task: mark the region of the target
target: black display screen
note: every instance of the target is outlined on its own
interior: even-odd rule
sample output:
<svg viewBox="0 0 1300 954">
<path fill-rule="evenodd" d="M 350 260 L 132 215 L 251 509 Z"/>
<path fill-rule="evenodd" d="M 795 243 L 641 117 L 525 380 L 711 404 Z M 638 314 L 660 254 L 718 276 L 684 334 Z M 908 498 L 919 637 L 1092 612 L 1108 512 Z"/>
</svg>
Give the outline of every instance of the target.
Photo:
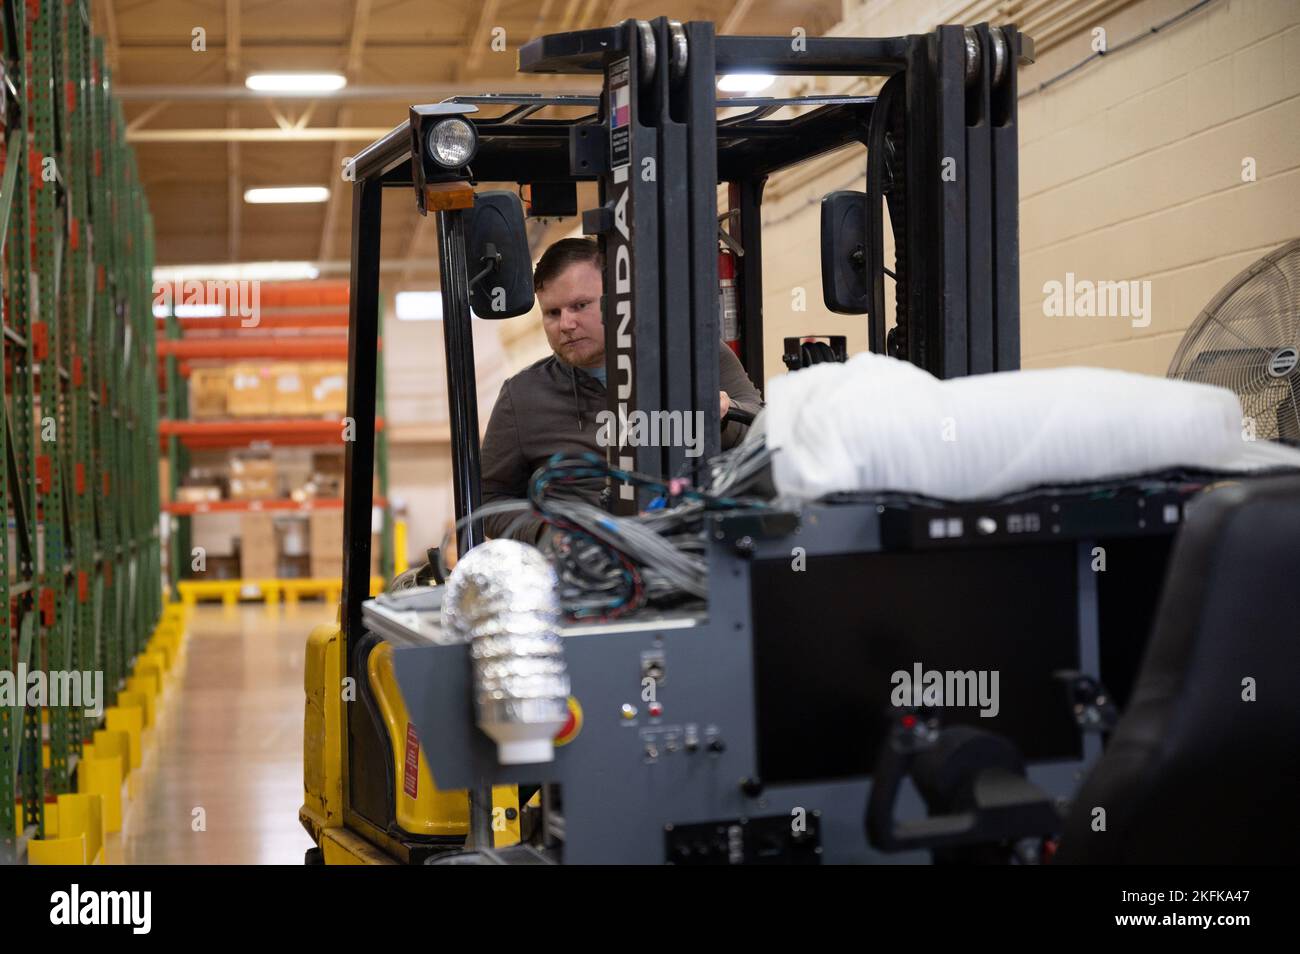
<svg viewBox="0 0 1300 954">
<path fill-rule="evenodd" d="M 1064 684 L 1054 672 L 1080 667 L 1076 545 L 1062 543 L 1028 547 L 818 556 L 809 553 L 803 570 L 794 569 L 790 560 L 757 560 L 751 569 L 759 772 L 765 782 L 774 784 L 869 775 L 886 731 L 899 671 L 930 673 L 984 672 L 985 700 L 992 699 L 992 672 L 997 672 L 996 715 L 985 718 L 975 693 L 964 707 L 942 710 L 943 725 L 965 724 L 999 733 L 1013 741 L 1028 762 L 1079 758 L 1083 752 Z"/>
</svg>

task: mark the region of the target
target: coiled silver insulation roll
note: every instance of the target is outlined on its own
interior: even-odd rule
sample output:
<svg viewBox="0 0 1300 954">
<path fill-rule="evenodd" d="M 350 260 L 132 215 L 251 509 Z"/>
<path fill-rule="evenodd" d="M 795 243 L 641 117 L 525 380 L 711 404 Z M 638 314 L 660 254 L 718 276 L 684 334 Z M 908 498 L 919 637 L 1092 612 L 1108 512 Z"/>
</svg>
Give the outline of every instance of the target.
<svg viewBox="0 0 1300 954">
<path fill-rule="evenodd" d="M 442 603 L 443 630 L 452 640 L 470 643 L 478 727 L 498 742 L 498 758 L 504 765 L 549 761 L 554 757 L 552 739 L 568 719 L 567 701 L 570 687 L 559 630 L 560 612 L 557 575 L 538 549 L 510 539 L 491 540 L 472 549 L 453 569 Z"/>
</svg>

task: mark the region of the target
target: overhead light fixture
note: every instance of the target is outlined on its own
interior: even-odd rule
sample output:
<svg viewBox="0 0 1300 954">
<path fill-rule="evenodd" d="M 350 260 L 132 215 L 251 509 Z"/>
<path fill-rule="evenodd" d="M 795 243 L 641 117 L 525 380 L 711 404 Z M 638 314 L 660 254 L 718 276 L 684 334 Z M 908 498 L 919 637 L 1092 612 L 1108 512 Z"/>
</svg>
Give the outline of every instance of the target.
<svg viewBox="0 0 1300 954">
<path fill-rule="evenodd" d="M 174 315 L 178 318 L 196 318 L 225 316 L 227 311 L 226 306 L 221 303 L 191 304 L 183 304 L 179 303 L 174 305 Z M 153 310 L 155 317 L 166 317 L 171 313 L 166 305 L 155 303 Z"/>
<path fill-rule="evenodd" d="M 323 186 L 293 186 L 291 187 L 263 187 L 247 189 L 244 194 L 244 201 L 251 204 L 319 203 L 327 201 L 330 194 L 329 189 Z"/>
<path fill-rule="evenodd" d="M 261 281 L 288 281 L 314 279 L 319 276 L 319 270 L 313 263 L 304 261 L 195 264 L 154 267 L 152 280 L 156 283 L 256 280 Z"/>
<path fill-rule="evenodd" d="M 395 294 L 395 311 L 398 321 L 440 321 L 444 318 L 442 295 L 440 291 L 402 291 Z M 471 309 L 471 318 L 481 318 L 478 314 Z"/>
<path fill-rule="evenodd" d="M 319 94 L 339 91 L 347 85 L 347 78 L 341 73 L 311 73 L 275 72 L 248 75 L 244 83 L 248 89 L 261 92 L 267 92 L 297 94 Z"/>
<path fill-rule="evenodd" d="M 441 291 L 402 291 L 396 293 L 395 300 L 396 318 L 401 321 L 420 321 L 441 320 L 443 316 Z"/>
<path fill-rule="evenodd" d="M 723 92 L 746 93 L 756 93 L 766 89 L 772 85 L 776 78 L 774 75 L 761 73 L 735 73 L 722 76 L 717 83 L 717 89 Z"/>
</svg>

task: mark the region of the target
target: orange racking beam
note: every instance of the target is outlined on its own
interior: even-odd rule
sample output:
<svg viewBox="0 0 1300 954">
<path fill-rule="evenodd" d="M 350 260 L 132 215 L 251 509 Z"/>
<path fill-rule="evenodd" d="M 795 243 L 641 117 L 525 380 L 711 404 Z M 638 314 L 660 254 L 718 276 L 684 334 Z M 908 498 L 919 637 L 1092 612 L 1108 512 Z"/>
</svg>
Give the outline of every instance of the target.
<svg viewBox="0 0 1300 954">
<path fill-rule="evenodd" d="M 296 418 L 252 419 L 245 421 L 213 421 L 159 420 L 159 438 L 176 436 L 189 448 L 214 448 L 240 446 L 260 442 L 284 445 L 330 444 L 343 442 L 343 423 L 341 419 Z M 384 418 L 376 417 L 374 423 L 376 433 L 384 429 Z"/>
<path fill-rule="evenodd" d="M 251 333 L 263 330 L 333 328 L 346 329 L 349 324 L 349 316 L 346 310 L 330 311 L 306 311 L 299 313 L 270 314 L 262 313 L 254 326 L 245 326 L 245 322 L 251 319 L 236 315 L 205 317 L 186 317 L 176 319 L 184 332 L 208 330 L 232 330 Z M 159 330 L 165 330 L 167 319 L 158 317 L 155 322 Z"/>
<path fill-rule="evenodd" d="M 345 337 L 296 337 L 292 338 L 227 338 L 176 340 L 158 340 L 157 345 L 158 358 L 173 356 L 184 359 L 299 358 L 306 359 L 329 358 L 347 358 L 349 345 Z"/>
<path fill-rule="evenodd" d="M 320 498 L 302 502 L 283 499 L 253 500 L 227 500 L 204 502 L 170 502 L 163 505 L 164 512 L 179 515 L 191 515 L 196 513 L 243 512 L 310 512 L 314 510 L 337 510 L 342 508 L 344 502 L 342 498 Z M 374 506 L 384 507 L 387 503 L 385 498 L 375 497 Z"/>
</svg>

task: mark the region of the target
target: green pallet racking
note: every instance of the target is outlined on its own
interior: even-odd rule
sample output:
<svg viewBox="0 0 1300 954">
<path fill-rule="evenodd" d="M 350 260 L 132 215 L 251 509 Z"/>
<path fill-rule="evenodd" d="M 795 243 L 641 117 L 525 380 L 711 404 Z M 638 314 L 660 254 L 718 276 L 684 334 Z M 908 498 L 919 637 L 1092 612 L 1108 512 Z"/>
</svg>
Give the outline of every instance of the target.
<svg viewBox="0 0 1300 954">
<path fill-rule="evenodd" d="M 104 707 L 112 705 L 133 660 L 161 615 L 163 599 L 158 529 L 157 390 L 152 292 L 153 228 L 100 41 L 92 36 L 90 0 L 30 0 L 3 6 L 3 81 L 0 92 L 4 131 L 0 200 L 0 238 L 3 242 L 4 401 L 0 403 L 0 503 L 8 525 L 0 538 L 0 653 L 0 671 L 103 672 Z M 96 725 L 80 706 L 0 705 L 0 861 L 23 859 L 27 839 L 46 837 L 45 801 L 74 790 L 77 759 Z"/>
</svg>

